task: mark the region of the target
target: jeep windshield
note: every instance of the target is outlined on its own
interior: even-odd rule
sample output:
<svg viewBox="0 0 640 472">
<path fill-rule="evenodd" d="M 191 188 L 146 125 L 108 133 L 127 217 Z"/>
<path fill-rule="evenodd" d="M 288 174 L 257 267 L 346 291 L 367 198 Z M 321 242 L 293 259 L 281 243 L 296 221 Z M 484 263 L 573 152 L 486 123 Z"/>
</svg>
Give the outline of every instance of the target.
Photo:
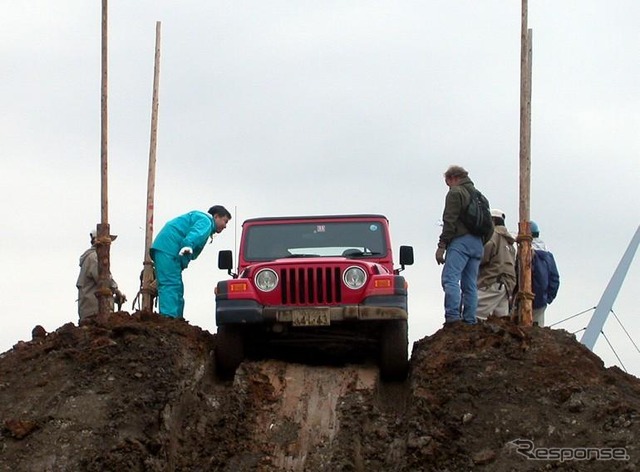
<svg viewBox="0 0 640 472">
<path fill-rule="evenodd" d="M 253 225 L 245 229 L 244 240 L 244 258 L 248 261 L 262 261 L 283 258 L 323 257 L 334 257 L 339 256 L 356 258 L 377 257 L 386 256 L 387 252 L 385 234 L 383 225 L 379 221 L 331 222 L 315 222 L 267 224 Z"/>
</svg>

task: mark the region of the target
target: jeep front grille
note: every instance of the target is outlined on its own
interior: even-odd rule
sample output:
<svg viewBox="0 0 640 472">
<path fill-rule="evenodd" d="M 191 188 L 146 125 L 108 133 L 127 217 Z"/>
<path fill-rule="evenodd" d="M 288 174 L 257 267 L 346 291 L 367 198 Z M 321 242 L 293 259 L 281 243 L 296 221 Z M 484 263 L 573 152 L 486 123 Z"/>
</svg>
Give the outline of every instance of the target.
<svg viewBox="0 0 640 472">
<path fill-rule="evenodd" d="M 280 277 L 282 284 L 282 305 L 303 305 L 334 304 L 341 303 L 342 299 L 342 294 L 341 290 L 342 286 L 340 268 L 336 267 L 316 267 L 310 268 L 284 268 L 280 270 Z"/>
</svg>

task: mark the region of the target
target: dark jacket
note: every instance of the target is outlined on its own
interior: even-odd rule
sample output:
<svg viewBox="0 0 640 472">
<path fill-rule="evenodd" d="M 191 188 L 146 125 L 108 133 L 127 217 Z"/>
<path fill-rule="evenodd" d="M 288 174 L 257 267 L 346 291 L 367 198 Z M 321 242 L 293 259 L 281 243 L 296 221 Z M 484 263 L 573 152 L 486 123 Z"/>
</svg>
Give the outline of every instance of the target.
<svg viewBox="0 0 640 472">
<path fill-rule="evenodd" d="M 534 294 L 533 309 L 541 308 L 553 302 L 556 297 L 559 287 L 559 275 L 555 261 L 551 252 L 535 248 L 532 252 L 532 289 Z"/>
<path fill-rule="evenodd" d="M 459 184 L 450 188 L 445 198 L 445 205 L 443 213 L 443 223 L 442 232 L 439 239 L 438 247 L 446 248 L 453 239 L 469 233 L 467 229 L 460 219 L 461 212 L 465 210 L 470 202 L 470 191 L 475 188 L 473 182 L 467 177 L 461 179 Z"/>
</svg>

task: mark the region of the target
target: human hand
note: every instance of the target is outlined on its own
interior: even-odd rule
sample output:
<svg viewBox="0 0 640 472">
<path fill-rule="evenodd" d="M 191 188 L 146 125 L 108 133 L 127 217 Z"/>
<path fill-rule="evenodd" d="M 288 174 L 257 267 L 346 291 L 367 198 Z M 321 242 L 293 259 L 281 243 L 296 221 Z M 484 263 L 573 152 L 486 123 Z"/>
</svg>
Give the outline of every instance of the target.
<svg viewBox="0 0 640 472">
<path fill-rule="evenodd" d="M 445 249 L 443 248 L 438 247 L 438 248 L 435 254 L 435 258 L 438 264 L 444 264 L 445 262 Z"/>
<path fill-rule="evenodd" d="M 122 291 L 116 290 L 114 294 L 115 303 L 120 307 L 127 301 L 126 295 L 121 292 Z"/>
<path fill-rule="evenodd" d="M 193 249 L 190 247 L 182 247 L 184 248 L 180 249 L 179 254 L 181 256 L 190 255 L 193 253 Z"/>
</svg>

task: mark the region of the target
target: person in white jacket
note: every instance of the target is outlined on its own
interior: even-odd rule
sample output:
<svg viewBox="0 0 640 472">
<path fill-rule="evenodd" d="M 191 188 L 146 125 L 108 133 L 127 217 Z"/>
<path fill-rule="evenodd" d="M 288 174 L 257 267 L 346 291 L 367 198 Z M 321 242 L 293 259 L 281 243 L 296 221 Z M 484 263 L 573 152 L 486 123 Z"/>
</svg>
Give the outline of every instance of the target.
<svg viewBox="0 0 640 472">
<path fill-rule="evenodd" d="M 99 282 L 98 273 L 98 260 L 96 248 L 96 230 L 90 231 L 91 247 L 84 252 L 79 258 L 80 272 L 76 284 L 78 291 L 78 306 L 79 322 L 82 322 L 95 316 L 98 312 L 98 299 L 96 296 Z M 113 298 L 110 301 L 112 311 L 114 301 L 121 306 L 126 300 L 126 296 L 118 289 L 118 285 L 112 277 L 110 277 L 109 284 L 113 294 Z M 115 235 L 110 235 L 112 242 L 118 237 Z"/>
<path fill-rule="evenodd" d="M 516 284 L 516 256 L 515 239 L 508 231 L 505 226 L 505 213 L 499 209 L 491 209 L 491 214 L 494 225 L 494 232 L 491 238 L 484 246 L 484 252 L 478 275 L 478 305 L 476 317 L 485 321 L 488 316 L 508 317 L 510 313 L 511 300 Z"/>
</svg>

